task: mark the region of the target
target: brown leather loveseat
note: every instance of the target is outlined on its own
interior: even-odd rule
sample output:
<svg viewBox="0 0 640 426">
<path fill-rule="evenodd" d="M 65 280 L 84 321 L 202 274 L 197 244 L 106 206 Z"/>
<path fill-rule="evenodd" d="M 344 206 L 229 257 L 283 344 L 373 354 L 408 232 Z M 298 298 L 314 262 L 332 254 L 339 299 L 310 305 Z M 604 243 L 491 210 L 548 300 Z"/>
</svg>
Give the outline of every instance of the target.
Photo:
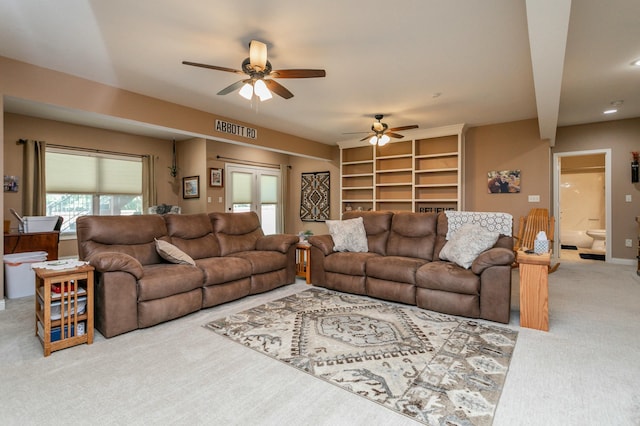
<svg viewBox="0 0 640 426">
<path fill-rule="evenodd" d="M 343 219 L 363 218 L 369 252 L 334 252 L 334 242 L 331 235 L 319 235 L 310 237 L 311 251 L 311 279 L 313 284 L 335 290 L 403 303 L 438 312 L 505 323 L 509 323 L 511 291 L 511 266 L 514 260 L 513 237 L 501 234 L 493 247 L 479 254 L 468 270 L 451 262 L 439 260 L 439 254 L 447 241 L 448 219 L 444 213 L 380 212 L 360 212 L 352 211 L 343 213 Z"/>
<path fill-rule="evenodd" d="M 256 213 L 218 213 L 182 215 L 102 216 L 84 216 L 77 219 L 78 251 L 80 259 L 89 261 L 96 269 L 95 294 L 95 327 L 107 338 L 139 328 L 149 327 L 202 309 L 293 283 L 295 279 L 295 249 L 298 236 L 282 234 L 264 236 Z M 169 262 L 159 254 L 156 240 L 167 241 L 187 255 L 191 264 Z"/>
</svg>

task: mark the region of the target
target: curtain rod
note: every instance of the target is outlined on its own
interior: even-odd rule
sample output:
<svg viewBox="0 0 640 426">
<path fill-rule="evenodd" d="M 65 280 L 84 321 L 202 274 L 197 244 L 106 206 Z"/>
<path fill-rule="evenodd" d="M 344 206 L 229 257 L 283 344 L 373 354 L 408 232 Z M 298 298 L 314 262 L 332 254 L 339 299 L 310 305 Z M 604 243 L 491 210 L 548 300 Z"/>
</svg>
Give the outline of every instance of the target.
<svg viewBox="0 0 640 426">
<path fill-rule="evenodd" d="M 69 146 L 62 145 L 49 143 L 46 143 L 46 147 L 59 148 L 87 152 L 111 155 L 125 156 L 139 158 L 145 157 L 149 157 L 149 155 L 141 154 L 136 154 L 126 153 L 111 151 L 89 148 Z M 16 143 L 21 144 L 27 143 L 25 139 L 19 139 Z"/>
<path fill-rule="evenodd" d="M 222 160 L 243 164 L 250 163 L 254 165 L 259 165 L 267 167 L 278 168 L 281 166 L 278 164 L 262 162 L 242 159 L 239 159 L 217 155 L 216 158 Z M 285 165 L 289 168 L 291 168 L 291 166 L 289 165 Z"/>
</svg>

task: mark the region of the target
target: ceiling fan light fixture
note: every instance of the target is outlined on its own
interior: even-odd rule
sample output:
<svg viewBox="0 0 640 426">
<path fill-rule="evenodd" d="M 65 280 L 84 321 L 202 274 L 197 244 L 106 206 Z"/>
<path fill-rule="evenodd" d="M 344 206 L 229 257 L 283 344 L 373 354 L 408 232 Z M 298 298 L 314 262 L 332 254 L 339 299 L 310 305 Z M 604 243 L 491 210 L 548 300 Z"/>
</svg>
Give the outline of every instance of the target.
<svg viewBox="0 0 640 426">
<path fill-rule="evenodd" d="M 244 85 L 239 92 L 240 96 L 248 100 L 252 100 L 254 90 L 252 85 L 249 83 L 245 83 Z"/>
<path fill-rule="evenodd" d="M 388 135 L 384 134 L 379 138 L 378 142 L 378 146 L 382 146 L 387 144 L 390 140 L 390 138 Z"/>
<path fill-rule="evenodd" d="M 378 137 L 379 136 L 375 135 L 370 138 L 369 143 L 372 145 L 376 145 L 378 142 Z"/>
<path fill-rule="evenodd" d="M 252 66 L 255 70 L 259 72 L 265 70 L 267 61 L 267 47 L 265 43 L 256 40 L 252 40 L 249 45 L 250 51 L 250 62 Z"/>
<path fill-rule="evenodd" d="M 268 89 L 265 83 L 261 78 L 254 83 L 254 90 L 255 94 L 259 97 L 261 101 L 265 101 L 270 99 L 272 98 L 272 94 L 271 93 Z"/>
</svg>

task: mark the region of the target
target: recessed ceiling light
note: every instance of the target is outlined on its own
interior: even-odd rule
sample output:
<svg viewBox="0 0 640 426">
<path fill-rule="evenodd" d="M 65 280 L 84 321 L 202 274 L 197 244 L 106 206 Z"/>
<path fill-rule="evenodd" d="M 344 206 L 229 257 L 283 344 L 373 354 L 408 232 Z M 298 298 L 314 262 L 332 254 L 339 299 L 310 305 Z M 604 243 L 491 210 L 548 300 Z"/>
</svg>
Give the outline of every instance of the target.
<svg viewBox="0 0 640 426">
<path fill-rule="evenodd" d="M 617 112 L 617 109 L 609 109 L 602 112 L 605 114 L 612 114 Z"/>
</svg>

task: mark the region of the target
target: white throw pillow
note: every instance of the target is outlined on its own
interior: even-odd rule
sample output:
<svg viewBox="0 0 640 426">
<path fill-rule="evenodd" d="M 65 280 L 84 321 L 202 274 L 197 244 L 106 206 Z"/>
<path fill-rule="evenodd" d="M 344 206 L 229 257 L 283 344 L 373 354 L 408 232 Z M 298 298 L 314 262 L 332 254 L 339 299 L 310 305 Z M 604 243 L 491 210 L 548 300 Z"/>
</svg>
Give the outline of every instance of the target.
<svg viewBox="0 0 640 426">
<path fill-rule="evenodd" d="M 163 240 L 159 240 L 155 239 L 156 246 L 156 250 L 161 257 L 166 260 L 172 263 L 181 264 L 189 264 L 195 266 L 195 261 L 188 255 L 174 245 L 167 242 Z"/>
<path fill-rule="evenodd" d="M 325 222 L 327 225 L 334 242 L 334 251 L 363 252 L 368 252 L 368 244 L 362 216 L 357 218 L 344 220 L 328 220 Z"/>
<path fill-rule="evenodd" d="M 450 261 L 457 264 L 465 269 L 469 269 L 475 259 L 483 252 L 493 247 L 499 238 L 499 233 L 490 231 L 477 224 L 465 224 L 459 228 L 441 250 L 439 255 L 440 259 Z"/>
</svg>

